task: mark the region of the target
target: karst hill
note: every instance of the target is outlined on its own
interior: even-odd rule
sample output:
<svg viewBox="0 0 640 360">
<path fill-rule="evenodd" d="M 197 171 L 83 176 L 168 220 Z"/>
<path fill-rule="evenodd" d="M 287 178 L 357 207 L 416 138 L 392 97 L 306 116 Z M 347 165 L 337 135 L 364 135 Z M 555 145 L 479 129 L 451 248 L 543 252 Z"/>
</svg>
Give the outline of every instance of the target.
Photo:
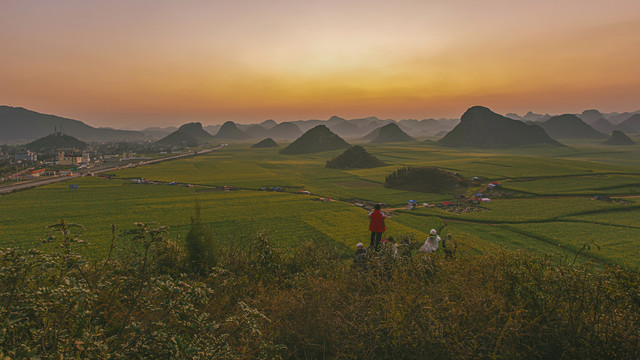
<svg viewBox="0 0 640 360">
<path fill-rule="evenodd" d="M 299 137 L 302 133 L 299 127 L 293 123 L 289 122 L 282 122 L 272 127 L 268 130 L 268 134 L 271 138 L 280 139 L 295 139 Z"/>
<path fill-rule="evenodd" d="M 415 139 L 410 136 L 399 127 L 397 123 L 390 123 L 374 130 L 375 134 L 374 133 L 369 143 L 383 143 L 402 142 L 406 142 L 415 141 Z M 373 134 L 370 133 L 368 136 Z"/>
<path fill-rule="evenodd" d="M 604 144 L 609 145 L 633 145 L 636 143 L 631 139 L 623 132 L 618 130 L 614 130 L 612 133 L 611 137 L 607 139 L 604 143 Z"/>
<path fill-rule="evenodd" d="M 348 149 L 343 153 L 326 163 L 326 168 L 347 169 L 361 169 L 378 167 L 386 165 L 385 163 L 374 156 L 367 152 L 365 148 L 359 145 L 355 145 Z"/>
<path fill-rule="evenodd" d="M 278 147 L 278 145 L 274 140 L 270 138 L 267 138 L 251 146 L 253 148 L 265 148 Z"/>
<path fill-rule="evenodd" d="M 596 121 L 606 117 L 598 110 L 594 109 L 590 109 L 588 110 L 584 110 L 580 116 L 581 119 L 588 124 L 592 124 Z"/>
<path fill-rule="evenodd" d="M 550 136 L 555 139 L 606 139 L 607 135 L 596 130 L 574 114 L 563 114 L 565 115 L 555 116 L 540 124 L 539 126 L 543 128 L 547 133 Z"/>
<path fill-rule="evenodd" d="M 442 138 L 438 143 L 442 146 L 455 147 L 462 147 L 497 148 L 541 145 L 564 146 L 553 139 L 540 127 L 536 125 L 528 125 L 520 121 L 514 120 L 495 113 L 486 107 L 478 106 L 474 106 L 466 111 L 463 115 L 459 124 Z"/>
<path fill-rule="evenodd" d="M 616 125 L 613 124 L 609 121 L 604 118 L 600 118 L 591 124 L 592 127 L 598 131 L 603 133 L 606 134 L 611 134 L 612 131 L 616 129 Z"/>
<path fill-rule="evenodd" d="M 217 140 L 244 140 L 249 139 L 253 136 L 239 129 L 234 122 L 230 121 L 226 121 L 220 128 L 217 134 L 213 137 Z"/>
<path fill-rule="evenodd" d="M 627 133 L 640 133 L 640 114 L 635 114 L 630 117 L 619 124 L 618 123 L 617 129 L 623 131 Z"/>
<path fill-rule="evenodd" d="M 350 148 L 349 144 L 337 135 L 332 132 L 324 125 L 319 125 L 309 130 L 285 148 L 280 151 L 280 153 L 289 155 L 315 153 L 325 151 L 336 150 Z"/>
<path fill-rule="evenodd" d="M 75 149 L 82 150 L 86 148 L 88 144 L 69 135 L 63 134 L 58 132 L 58 133 L 51 134 L 36 140 L 26 145 L 26 148 L 32 151 L 42 153 L 54 152 L 60 149 Z"/>
<path fill-rule="evenodd" d="M 180 126 L 176 131 L 157 141 L 156 144 L 160 145 L 175 146 L 197 146 L 204 143 L 208 143 L 213 140 L 213 136 L 204 130 L 201 123 L 197 122 L 189 123 Z"/>
</svg>

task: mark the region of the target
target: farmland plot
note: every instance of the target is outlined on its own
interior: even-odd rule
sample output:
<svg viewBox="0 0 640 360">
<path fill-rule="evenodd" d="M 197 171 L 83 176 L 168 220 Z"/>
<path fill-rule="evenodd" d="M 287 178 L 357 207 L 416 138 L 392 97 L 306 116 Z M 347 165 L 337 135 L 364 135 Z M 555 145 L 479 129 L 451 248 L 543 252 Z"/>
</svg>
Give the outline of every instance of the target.
<svg viewBox="0 0 640 360">
<path fill-rule="evenodd" d="M 496 199 L 480 205 L 483 211 L 456 214 L 436 208 L 419 208 L 412 212 L 400 211 L 387 221 L 388 232 L 384 236 L 413 233 L 418 241 L 423 241 L 429 229 L 435 228 L 458 239 L 464 252 L 472 253 L 498 250 L 502 248 L 571 254 L 581 248 L 581 242 L 609 233 L 624 241 L 604 242 L 603 251 L 595 255 L 603 262 L 638 264 L 632 255 L 640 247 L 630 239 L 637 235 L 634 225 L 640 223 L 640 215 L 635 197 L 630 205 L 588 200 L 595 193 L 640 193 L 638 177 L 640 166 L 626 166 L 557 158 L 551 156 L 586 157 L 591 148 L 533 149 L 546 156 L 521 156 L 517 149 L 506 151 L 452 149 L 416 143 L 367 146 L 367 150 L 389 164 L 381 168 L 352 170 L 326 169 L 324 164 L 342 151 L 335 151 L 299 156 L 278 155 L 277 149 L 250 149 L 247 144 L 235 145 L 202 156 L 117 171 L 117 178 L 143 178 L 166 183 L 154 185 L 135 185 L 126 180 L 108 180 L 96 178 L 82 178 L 7 195 L 0 197 L 0 243 L 31 246 L 48 233 L 44 227 L 61 219 L 85 225 L 84 237 L 94 243 L 93 251 L 104 251 L 111 236 L 110 225 L 114 223 L 119 231 L 132 227 L 134 221 L 153 222 L 169 226 L 171 238 L 184 239 L 196 203 L 200 203 L 202 220 L 221 238 L 235 239 L 264 231 L 278 246 L 284 247 L 311 238 L 330 239 L 346 249 L 352 249 L 356 242 L 367 242 L 369 238 L 367 212 L 350 204 L 358 200 L 380 201 L 400 209 L 409 199 L 431 203 L 453 200 L 453 194 L 428 194 L 390 189 L 383 186 L 385 177 L 400 166 L 436 166 L 468 176 L 483 176 L 483 183 L 499 179 L 507 190 L 514 189 L 529 193 L 529 197 Z M 285 187 L 285 192 L 257 191 L 264 186 Z M 172 181 L 199 186 L 189 187 L 166 184 Z M 225 184 L 245 190 L 221 191 Z M 601 149 L 602 155 L 592 155 L 601 159 L 614 156 Z M 319 197 L 330 197 L 341 201 L 317 201 Z M 79 184 L 79 189 L 68 189 L 70 183 Z M 312 195 L 297 194 L 301 190 L 310 191 Z M 626 163 L 632 158 L 625 149 Z M 587 227 L 593 234 L 581 233 Z"/>
</svg>

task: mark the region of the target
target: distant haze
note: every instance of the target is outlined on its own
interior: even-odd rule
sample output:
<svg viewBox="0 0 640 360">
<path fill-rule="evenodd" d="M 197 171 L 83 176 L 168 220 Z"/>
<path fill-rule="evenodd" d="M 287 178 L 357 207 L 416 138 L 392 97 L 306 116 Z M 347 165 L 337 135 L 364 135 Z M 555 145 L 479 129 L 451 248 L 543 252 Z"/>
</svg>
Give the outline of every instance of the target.
<svg viewBox="0 0 640 360">
<path fill-rule="evenodd" d="M 420 0 L 322 1 L 170 1 L 166 0 L 58 1 L 6 0 L 0 7 L 0 105 L 19 106 L 41 112 L 81 120 L 91 125 L 139 129 L 151 126 L 178 125 L 195 121 L 206 125 L 226 122 L 253 123 L 272 118 L 278 122 L 301 119 L 326 119 L 335 114 L 347 118 L 374 116 L 385 119 L 459 117 L 470 106 L 482 104 L 499 113 L 535 111 L 544 114 L 580 113 L 586 109 L 624 112 L 640 109 L 640 0 L 542 0 L 538 1 L 478 0 L 424 1 Z"/>
</svg>

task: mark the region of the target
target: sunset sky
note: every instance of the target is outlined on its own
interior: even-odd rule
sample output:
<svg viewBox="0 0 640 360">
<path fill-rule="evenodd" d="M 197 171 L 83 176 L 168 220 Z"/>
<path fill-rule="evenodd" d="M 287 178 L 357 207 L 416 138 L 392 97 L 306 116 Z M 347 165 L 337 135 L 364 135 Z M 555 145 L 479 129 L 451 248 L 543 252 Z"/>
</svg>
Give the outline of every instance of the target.
<svg viewBox="0 0 640 360">
<path fill-rule="evenodd" d="M 406 0 L 384 1 L 373 0 L 167 1 L 161 0 L 57 1 L 1 0 L 0 7 L 0 105 L 20 106 L 36 111 L 77 119 L 94 126 L 137 128 L 183 124 L 193 120 L 208 125 L 230 120 L 242 123 L 259 122 L 270 118 L 279 122 L 300 119 L 326 119 L 333 115 L 349 118 L 372 116 L 393 119 L 443 117 L 459 117 L 471 105 L 485 105 L 497 112 L 577 113 L 594 107 L 604 112 L 640 110 L 640 0 L 548 0 L 526 1 L 502 0 Z"/>
</svg>

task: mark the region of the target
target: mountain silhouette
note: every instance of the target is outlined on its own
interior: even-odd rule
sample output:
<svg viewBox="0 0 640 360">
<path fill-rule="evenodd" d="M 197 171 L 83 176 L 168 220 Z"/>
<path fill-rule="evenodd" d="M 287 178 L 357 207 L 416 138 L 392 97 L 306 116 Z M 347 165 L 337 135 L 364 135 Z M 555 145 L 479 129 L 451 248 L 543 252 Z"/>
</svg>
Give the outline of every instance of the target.
<svg viewBox="0 0 640 360">
<path fill-rule="evenodd" d="M 277 125 L 277 124 L 274 120 L 270 119 L 264 121 L 259 124 L 257 125 L 259 125 L 266 129 L 269 129 Z"/>
<path fill-rule="evenodd" d="M 631 117 L 617 125 L 617 129 L 621 130 L 627 133 L 639 133 L 640 131 L 640 114 L 636 114 L 631 116 Z"/>
<path fill-rule="evenodd" d="M 405 132 L 395 123 L 391 123 L 381 127 L 376 133 L 376 136 L 372 139 L 371 139 L 370 143 L 380 143 L 401 142 L 405 142 L 416 141 Z"/>
<path fill-rule="evenodd" d="M 596 130 L 574 114 L 565 114 L 563 115 L 553 117 L 539 125 L 541 127 L 546 131 L 548 135 L 555 139 L 607 139 L 607 135 Z"/>
<path fill-rule="evenodd" d="M 278 145 L 274 140 L 270 138 L 267 138 L 251 146 L 253 148 L 261 148 L 278 147 Z"/>
<path fill-rule="evenodd" d="M 185 133 L 178 131 L 176 131 L 157 141 L 156 143 L 157 145 L 174 146 L 179 146 L 194 147 L 200 145 L 201 143 L 200 141 Z"/>
<path fill-rule="evenodd" d="M 626 112 L 622 113 L 615 113 L 606 118 L 611 123 L 615 125 L 619 124 L 633 116 L 636 113 L 629 112 Z"/>
<path fill-rule="evenodd" d="M 81 140 L 88 141 L 131 141 L 148 139 L 145 135 L 137 131 L 119 130 L 108 128 L 96 128 L 88 125 L 80 121 L 51 115 L 44 114 L 18 107 L 0 106 L 0 142 L 17 143 L 30 141 L 44 137 L 52 133 L 57 130 Z"/>
<path fill-rule="evenodd" d="M 324 125 L 319 125 L 309 130 L 285 148 L 279 152 L 283 154 L 305 154 L 333 150 L 344 149 L 350 147 L 350 145 L 337 135 L 332 132 Z"/>
<path fill-rule="evenodd" d="M 202 142 L 207 142 L 213 139 L 213 136 L 204 130 L 201 123 L 197 122 L 188 123 L 183 125 L 179 127 L 178 131 L 186 134 Z"/>
<path fill-rule="evenodd" d="M 511 119 L 495 113 L 486 107 L 479 106 L 475 106 L 468 109 L 463 115 L 459 124 L 442 138 L 438 143 L 443 146 L 458 147 L 479 147 L 483 148 L 492 147 L 512 147 L 536 145 L 546 145 L 561 146 L 563 145 L 549 137 L 547 133 L 540 127 L 536 125 L 528 125 L 520 121 Z"/>
<path fill-rule="evenodd" d="M 333 132 L 342 137 L 358 137 L 363 131 L 354 123 L 350 121 L 344 120 L 344 121 L 330 125 L 328 125 L 329 129 Z"/>
<path fill-rule="evenodd" d="M 220 140 L 245 140 L 251 138 L 251 135 L 248 134 L 239 129 L 238 128 L 235 123 L 231 121 L 226 121 L 221 127 L 218 131 L 219 132 L 215 135 L 215 139 Z"/>
<path fill-rule="evenodd" d="M 615 128 L 616 130 L 616 126 L 604 118 L 601 118 L 591 124 L 592 127 L 598 131 L 603 133 L 606 134 L 611 134 L 611 133 Z"/>
<path fill-rule="evenodd" d="M 171 127 L 160 128 L 162 127 L 149 127 L 139 131 L 142 133 L 146 136 L 152 139 L 160 139 L 164 137 L 177 130 L 177 128 L 173 126 L 169 126 Z"/>
<path fill-rule="evenodd" d="M 254 138 L 264 138 L 269 136 L 269 132 L 266 128 L 261 125 L 250 125 L 243 131 L 247 134 Z"/>
<path fill-rule="evenodd" d="M 280 139 L 295 139 L 301 135 L 302 131 L 298 127 L 298 126 L 293 123 L 289 122 L 283 122 L 274 126 L 268 130 L 268 135 L 273 138 Z"/>
<path fill-rule="evenodd" d="M 197 122 L 192 123 L 188 123 L 181 126 L 176 131 L 157 141 L 156 144 L 174 146 L 197 146 L 201 144 L 210 142 L 213 140 L 213 136 L 204 130 L 201 123 Z"/>
<path fill-rule="evenodd" d="M 611 137 L 604 142 L 604 144 L 611 145 L 633 145 L 636 143 L 631 139 L 623 132 L 618 130 L 614 130 L 612 133 Z"/>
<path fill-rule="evenodd" d="M 34 152 L 43 153 L 48 153 L 57 151 L 59 149 L 73 149 L 84 150 L 88 145 L 84 142 L 77 139 L 69 135 L 58 133 L 54 133 L 36 140 L 26 145 L 26 148 Z"/>
<path fill-rule="evenodd" d="M 371 168 L 383 166 L 386 164 L 385 163 L 369 153 L 362 146 L 356 145 L 350 148 L 335 158 L 326 163 L 326 168 L 347 169 Z"/>
<path fill-rule="evenodd" d="M 291 123 L 295 124 L 303 133 L 318 125 L 326 125 L 326 121 L 320 120 L 310 119 L 312 120 L 299 120 L 291 121 Z"/>
<path fill-rule="evenodd" d="M 602 118 L 604 118 L 604 116 L 600 111 L 593 109 L 589 109 L 591 110 L 587 110 L 583 111 L 580 117 L 585 123 L 590 124 L 594 123 L 596 121 Z"/>
<path fill-rule="evenodd" d="M 331 125 L 335 125 L 343 123 L 348 120 L 345 119 L 334 115 L 330 118 L 328 119 L 326 123 L 327 127 L 330 127 Z"/>
</svg>

